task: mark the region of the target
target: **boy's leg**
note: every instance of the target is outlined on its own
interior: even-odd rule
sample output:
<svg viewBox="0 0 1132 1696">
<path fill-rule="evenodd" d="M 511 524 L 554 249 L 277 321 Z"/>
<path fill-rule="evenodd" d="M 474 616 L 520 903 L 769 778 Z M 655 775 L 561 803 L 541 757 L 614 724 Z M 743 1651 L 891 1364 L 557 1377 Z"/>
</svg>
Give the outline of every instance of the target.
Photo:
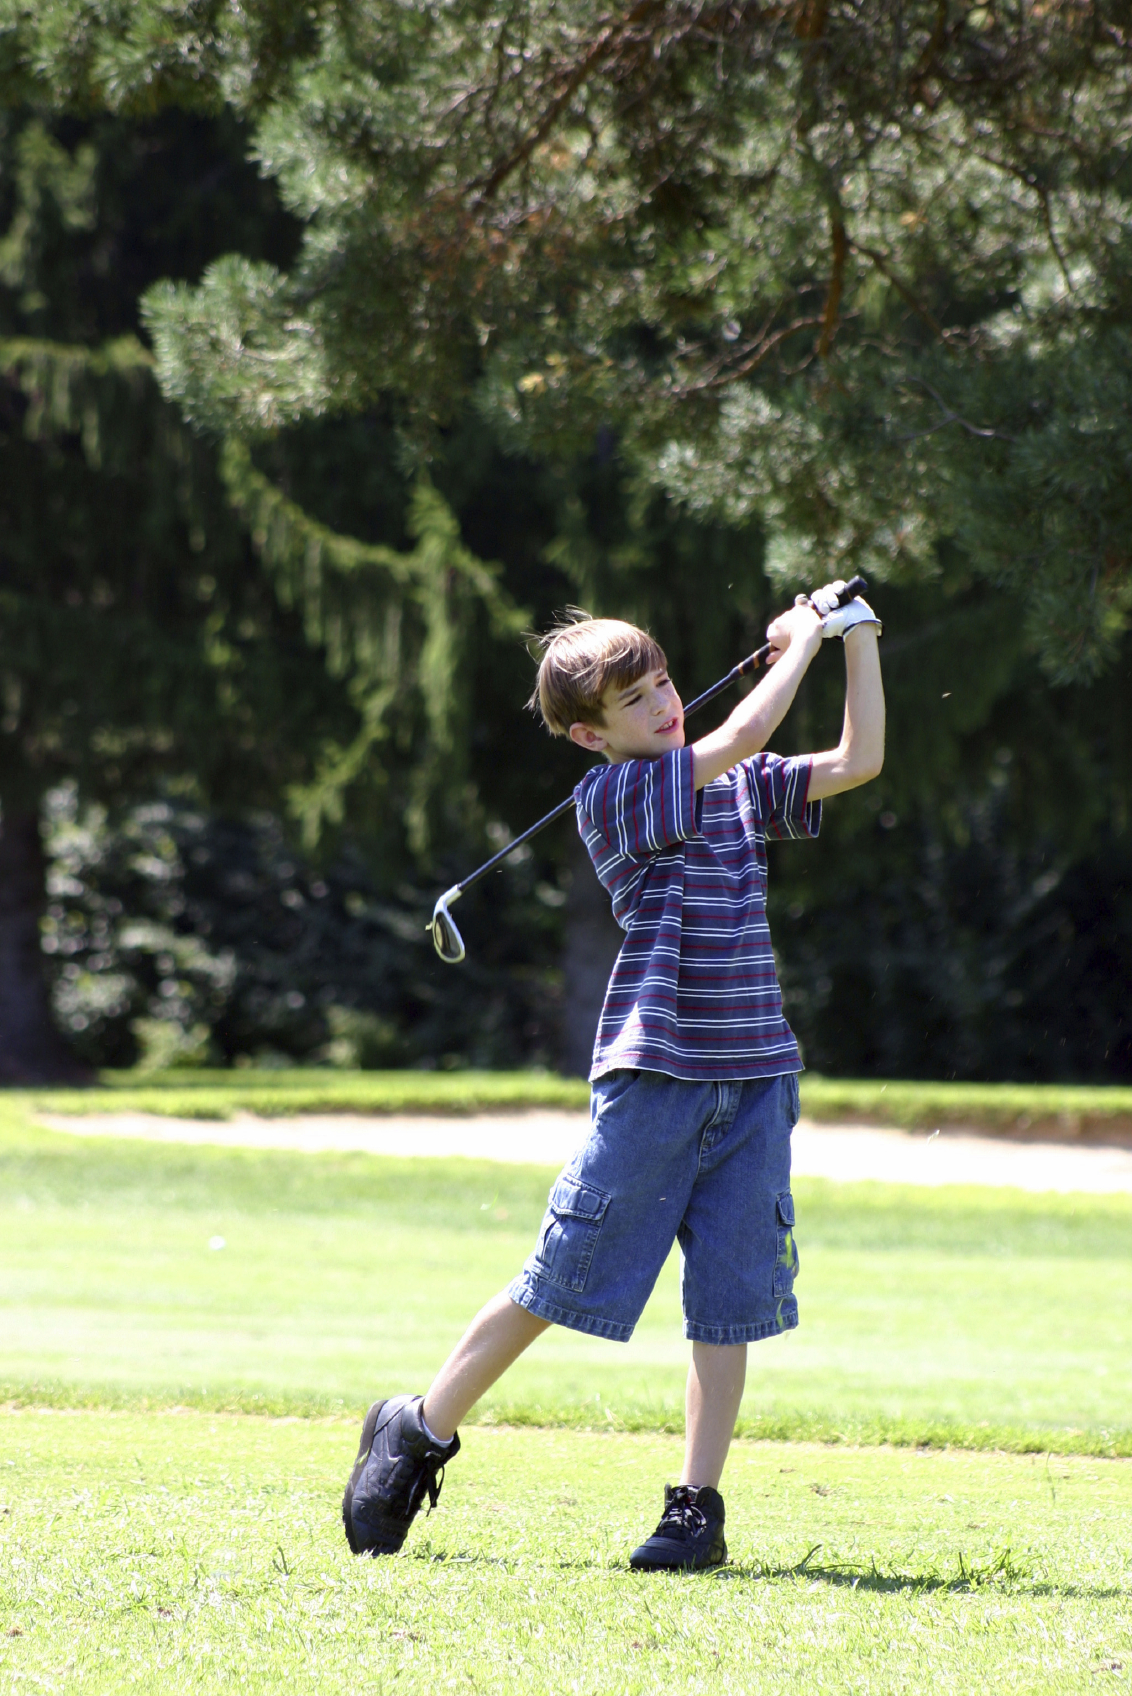
<svg viewBox="0 0 1132 1696">
<path fill-rule="evenodd" d="M 655 1533 L 631 1556 L 631 1566 L 648 1570 L 713 1566 L 726 1557 L 724 1504 L 717 1488 L 733 1433 L 744 1382 L 746 1344 L 796 1326 L 797 1308 L 792 1291 L 797 1264 L 790 1185 L 790 1133 L 798 1115 L 797 1079 L 787 1075 L 766 1080 L 720 1084 L 720 1108 L 700 1142 L 697 1178 L 678 1233 L 684 1256 L 682 1279 L 685 1331 L 694 1344 L 687 1398 L 687 1439 L 683 1482 L 665 1490 L 665 1511 Z"/>
<path fill-rule="evenodd" d="M 538 1336 L 551 1324 L 518 1306 L 504 1291 L 479 1312 L 433 1382 L 424 1399 L 422 1413 L 427 1430 L 443 1444 L 449 1441 L 470 1409 Z"/>
<path fill-rule="evenodd" d="M 695 1487 L 708 1486 L 717 1491 L 734 1430 L 745 1382 L 747 1345 L 715 1345 L 694 1341 L 686 1389 L 686 1432 L 685 1459 L 680 1484 Z"/>
<path fill-rule="evenodd" d="M 747 1345 L 714 1345 L 695 1340 L 686 1393 L 686 1437 L 684 1466 L 679 1486 L 665 1486 L 665 1510 L 655 1532 L 630 1556 L 630 1565 L 637 1570 L 687 1570 L 713 1567 L 726 1559 L 725 1508 L 718 1487 L 734 1430 L 745 1381 Z"/>
<path fill-rule="evenodd" d="M 696 1182 L 703 1132 L 720 1111 L 720 1086 L 687 1084 L 656 1073 L 626 1071 L 609 1074 L 595 1083 L 592 1134 L 553 1187 L 537 1245 L 518 1279 L 478 1315 L 424 1398 L 400 1397 L 371 1407 L 342 1508 L 347 1534 L 354 1552 L 387 1553 L 399 1548 L 425 1493 L 435 1500 L 441 1468 L 458 1450 L 457 1424 L 467 1411 L 551 1322 L 618 1340 L 627 1340 L 663 1265 Z"/>
<path fill-rule="evenodd" d="M 343 1499 L 343 1520 L 348 1542 L 354 1553 L 377 1555 L 397 1552 L 426 1494 L 434 1505 L 439 1492 L 442 1468 L 460 1449 L 455 1426 L 470 1408 L 549 1323 L 521 1309 L 504 1292 L 479 1313 L 429 1391 L 427 1416 L 423 1398 L 403 1395 L 372 1404 L 364 1422 L 359 1450 Z"/>
</svg>

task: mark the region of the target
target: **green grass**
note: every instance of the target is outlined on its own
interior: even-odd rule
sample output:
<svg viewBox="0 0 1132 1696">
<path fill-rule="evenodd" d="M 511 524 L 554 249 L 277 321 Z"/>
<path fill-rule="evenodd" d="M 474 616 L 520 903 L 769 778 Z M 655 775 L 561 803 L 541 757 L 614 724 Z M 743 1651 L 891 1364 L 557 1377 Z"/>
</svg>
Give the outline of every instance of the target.
<svg viewBox="0 0 1132 1696">
<path fill-rule="evenodd" d="M 44 1090 L 9 1092 L 8 1101 L 25 1109 L 78 1114 L 131 1111 L 205 1119 L 226 1119 L 241 1111 L 269 1117 L 305 1113 L 469 1113 L 494 1109 L 546 1108 L 582 1111 L 588 1105 L 588 1087 L 583 1081 L 537 1072 L 342 1072 L 312 1069 L 284 1071 L 246 1069 L 103 1074 L 100 1085 L 86 1090 Z M 1132 1138 L 1132 1089 L 1120 1087 L 944 1083 L 829 1079 L 806 1073 L 802 1080 L 802 1110 L 812 1118 L 861 1120 L 927 1129 L 950 1125 L 1047 1135 Z"/>
<path fill-rule="evenodd" d="M 1060 1137 L 1116 1137 L 1124 1141 L 1132 1140 L 1132 1087 L 860 1080 L 830 1079 L 807 1073 L 801 1083 L 803 1112 L 820 1121 L 845 1119 L 891 1124 L 915 1130 L 949 1126 Z"/>
<path fill-rule="evenodd" d="M 626 1554 L 656 1520 L 662 1483 L 678 1465 L 679 1443 L 663 1436 L 476 1430 L 449 1470 L 438 1512 L 417 1525 L 402 1556 L 374 1563 L 349 1556 L 338 1519 L 341 1485 L 353 1455 L 355 1428 L 340 1422 L 281 1423 L 213 1415 L 0 1414 L 0 1687 L 6 1691 L 347 1693 L 477 1691 L 499 1696 L 641 1696 L 645 1693 L 843 1693 L 847 1696 L 923 1696 L 924 1691 L 1032 1696 L 1128 1689 L 1132 1681 L 1132 1462 L 736 1444 L 725 1479 L 732 1564 L 715 1575 L 636 1575 L 626 1569 Z"/>
<path fill-rule="evenodd" d="M 532 1244 L 552 1173 L 469 1161 L 395 1161 L 358 1155 L 316 1156 L 71 1138 L 36 1129 L 12 1111 L 0 1123 L 0 1399 L 23 1405 L 216 1408 L 302 1414 L 361 1409 L 375 1392 L 423 1388 L 474 1310 L 513 1276 Z M 1032 1196 L 1001 1190 L 935 1190 L 797 1181 L 801 1329 L 755 1348 L 740 1428 L 753 1435 L 1132 1455 L 1132 1198 Z M 680 1430 L 687 1347 L 680 1335 L 676 1260 L 670 1262 L 631 1344 L 620 1346 L 552 1329 L 485 1400 L 479 1419 L 626 1430 Z"/>
<path fill-rule="evenodd" d="M 1132 1199 L 797 1182 L 803 1328 L 754 1350 L 741 1430 L 792 1442 L 738 1442 L 725 1479 L 732 1564 L 718 1575 L 670 1579 L 629 1573 L 625 1555 L 656 1520 L 662 1484 L 678 1467 L 684 1368 L 675 1263 L 668 1265 L 633 1342 L 624 1348 L 552 1329 L 485 1402 L 448 1477 L 438 1514 L 418 1525 L 402 1557 L 374 1564 L 349 1556 L 337 1516 L 361 1410 L 374 1392 L 422 1387 L 475 1307 L 508 1279 L 529 1249 L 552 1173 L 480 1162 L 318 1156 L 67 1137 L 35 1127 L 21 1098 L 0 1104 L 0 1660 L 0 1691 L 306 1692 L 483 1691 L 509 1696 L 639 1696 L 643 1693 L 1063 1693 L 1132 1687 L 1132 1459 L 1132 1424 Z"/>
<path fill-rule="evenodd" d="M 241 1111 L 269 1117 L 308 1113 L 347 1112 L 373 1114 L 428 1113 L 465 1114 L 494 1109 L 549 1108 L 559 1110 L 585 1110 L 589 1101 L 587 1083 L 542 1072 L 337 1071 L 332 1069 L 248 1070 L 176 1070 L 163 1073 L 105 1072 L 98 1086 L 91 1088 L 11 1092 L 11 1099 L 21 1107 L 59 1113 L 147 1112 L 177 1117 L 224 1120 Z"/>
</svg>

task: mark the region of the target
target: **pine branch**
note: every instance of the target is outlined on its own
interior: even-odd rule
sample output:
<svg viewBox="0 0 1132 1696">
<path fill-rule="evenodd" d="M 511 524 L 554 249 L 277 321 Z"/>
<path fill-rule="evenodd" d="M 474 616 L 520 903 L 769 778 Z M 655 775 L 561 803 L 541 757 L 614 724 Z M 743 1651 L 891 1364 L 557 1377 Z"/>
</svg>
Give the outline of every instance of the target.
<svg viewBox="0 0 1132 1696">
<path fill-rule="evenodd" d="M 823 314 L 797 317 L 773 333 L 764 331 L 754 340 L 734 349 L 714 363 L 698 378 L 672 387 L 669 392 L 677 400 L 727 387 L 757 369 L 774 352 L 793 336 L 804 330 L 821 326 L 825 320 Z"/>
<path fill-rule="evenodd" d="M 918 298 L 914 292 L 898 275 L 887 256 L 876 250 L 852 238 L 849 244 L 854 250 L 870 260 L 894 287 L 916 314 L 939 339 L 946 339 L 946 332 L 931 312 Z"/>
<path fill-rule="evenodd" d="M 832 258 L 830 279 L 820 335 L 817 346 L 818 357 L 824 359 L 828 356 L 839 321 L 839 312 L 843 289 L 845 264 L 849 249 L 849 245 L 844 222 L 839 206 L 835 201 L 831 211 L 831 236 Z"/>
<path fill-rule="evenodd" d="M 410 693 L 421 704 L 428 732 L 414 771 L 412 804 L 407 822 L 413 851 L 426 857 L 430 840 L 430 818 L 451 780 L 463 734 L 457 719 L 469 619 L 473 606 L 482 605 L 496 637 L 518 638 L 529 617 L 500 586 L 498 568 L 479 560 L 462 543 L 455 515 L 426 478 L 417 483 L 408 524 L 417 546 L 408 554 L 339 534 L 306 513 L 255 466 L 246 443 L 229 437 L 222 448 L 220 469 L 232 503 L 248 527 L 254 547 L 272 577 L 280 602 L 299 611 L 308 641 L 325 649 L 330 672 L 348 681 L 361 723 L 350 744 L 325 748 L 312 782 L 292 787 L 287 800 L 309 846 L 315 844 L 324 824 L 338 824 L 345 813 L 345 790 L 364 777 L 368 759 L 387 732 L 390 712 Z"/>
</svg>

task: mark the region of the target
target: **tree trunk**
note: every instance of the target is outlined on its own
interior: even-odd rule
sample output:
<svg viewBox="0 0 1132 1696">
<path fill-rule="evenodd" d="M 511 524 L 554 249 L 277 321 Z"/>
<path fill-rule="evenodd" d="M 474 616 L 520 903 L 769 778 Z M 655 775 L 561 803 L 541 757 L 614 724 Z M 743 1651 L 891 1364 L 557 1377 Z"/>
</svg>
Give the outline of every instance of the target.
<svg viewBox="0 0 1132 1696">
<path fill-rule="evenodd" d="M 13 1085 L 90 1082 L 90 1074 L 69 1051 L 52 1021 L 40 945 L 40 921 L 45 899 L 45 863 L 37 811 L 4 807 L 0 821 L 0 1084 Z"/>
<path fill-rule="evenodd" d="M 625 935 L 612 917 L 609 897 L 598 880 L 583 842 L 577 837 L 572 858 L 572 878 L 565 910 L 564 987 L 564 1019 L 561 1048 L 561 1068 L 566 1075 L 587 1076 L 590 1070 L 593 1043 L 610 972 Z"/>
</svg>

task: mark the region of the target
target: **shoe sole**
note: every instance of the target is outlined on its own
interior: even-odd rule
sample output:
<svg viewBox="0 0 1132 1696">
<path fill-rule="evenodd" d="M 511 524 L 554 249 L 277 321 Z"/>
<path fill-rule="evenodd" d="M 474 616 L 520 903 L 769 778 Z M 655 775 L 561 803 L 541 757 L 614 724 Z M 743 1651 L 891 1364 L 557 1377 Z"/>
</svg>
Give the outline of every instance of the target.
<svg viewBox="0 0 1132 1696">
<path fill-rule="evenodd" d="M 727 1563 L 727 1552 L 725 1544 L 722 1551 L 717 1559 L 700 1560 L 680 1558 L 678 1554 L 671 1560 L 662 1558 L 638 1560 L 635 1555 L 630 1557 L 630 1570 L 653 1572 L 657 1571 L 692 1572 L 713 1570 Z"/>
<path fill-rule="evenodd" d="M 342 1507 L 342 1515 L 345 1533 L 351 1551 L 356 1555 L 369 1552 L 360 1547 L 355 1539 L 352 1522 L 352 1506 L 354 1491 L 370 1454 L 379 1417 L 386 1403 L 384 1399 L 371 1405 L 363 1423 L 358 1456 L 345 1489 Z"/>
</svg>

